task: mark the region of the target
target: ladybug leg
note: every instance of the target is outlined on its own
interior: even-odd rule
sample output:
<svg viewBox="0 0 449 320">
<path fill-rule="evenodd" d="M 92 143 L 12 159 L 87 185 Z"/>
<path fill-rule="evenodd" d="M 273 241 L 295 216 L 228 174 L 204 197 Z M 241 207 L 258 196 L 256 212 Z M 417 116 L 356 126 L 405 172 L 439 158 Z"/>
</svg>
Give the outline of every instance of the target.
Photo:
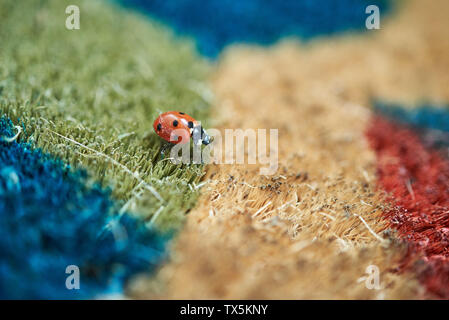
<svg viewBox="0 0 449 320">
<path fill-rule="evenodd" d="M 160 153 L 161 160 L 165 158 L 165 154 L 170 148 L 171 144 L 167 142 L 163 141 L 161 146 Z"/>
</svg>

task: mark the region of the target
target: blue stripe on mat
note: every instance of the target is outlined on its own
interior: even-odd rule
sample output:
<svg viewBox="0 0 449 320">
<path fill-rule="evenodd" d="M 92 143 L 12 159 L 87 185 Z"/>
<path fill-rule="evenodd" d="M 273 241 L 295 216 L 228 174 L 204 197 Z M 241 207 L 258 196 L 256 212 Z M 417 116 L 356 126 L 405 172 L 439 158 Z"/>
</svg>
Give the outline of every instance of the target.
<svg viewBox="0 0 449 320">
<path fill-rule="evenodd" d="M 322 35 L 329 35 L 348 30 L 366 30 L 365 21 L 368 16 L 365 12 L 367 5 L 378 5 L 382 18 L 388 13 L 392 2 L 388 0 L 247 0 L 240 1 L 232 0 L 209 0 L 205 1 L 191 0 L 115 0 L 127 7 L 134 7 L 173 26 L 177 32 L 193 36 L 196 40 L 200 52 L 207 56 L 216 57 L 225 46 L 235 43 L 243 43 L 270 44 L 285 36 L 295 35 L 303 39 L 307 39 Z"/>
<path fill-rule="evenodd" d="M 443 151 L 443 156 L 449 157 L 449 105 L 437 105 L 430 103 L 424 103 L 415 108 L 405 108 L 401 104 L 388 102 L 380 100 L 375 100 L 373 103 L 375 112 L 399 123 L 408 126 L 413 127 L 414 131 L 419 135 L 423 143 L 428 147 Z"/>
</svg>

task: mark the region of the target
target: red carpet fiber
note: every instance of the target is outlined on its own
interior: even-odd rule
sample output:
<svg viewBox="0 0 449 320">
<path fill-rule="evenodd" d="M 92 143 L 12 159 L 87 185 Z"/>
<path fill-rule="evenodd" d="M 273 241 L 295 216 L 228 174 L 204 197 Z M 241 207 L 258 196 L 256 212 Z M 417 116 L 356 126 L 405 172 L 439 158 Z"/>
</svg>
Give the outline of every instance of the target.
<svg viewBox="0 0 449 320">
<path fill-rule="evenodd" d="M 424 261 L 424 266 L 419 272 L 419 278 L 429 292 L 440 298 L 449 299 L 449 161 L 436 151 L 426 149 L 421 142 L 417 135 L 407 128 L 392 123 L 380 117 L 375 117 L 367 131 L 368 138 L 377 155 L 379 185 L 388 193 L 394 206 L 385 213 L 391 224 L 392 228 L 396 229 L 401 237 L 410 244 L 411 251 L 410 262 L 418 255 L 422 255 L 420 262 Z M 415 262 L 414 267 L 421 265 Z M 404 263 L 410 267 L 410 263 Z"/>
</svg>

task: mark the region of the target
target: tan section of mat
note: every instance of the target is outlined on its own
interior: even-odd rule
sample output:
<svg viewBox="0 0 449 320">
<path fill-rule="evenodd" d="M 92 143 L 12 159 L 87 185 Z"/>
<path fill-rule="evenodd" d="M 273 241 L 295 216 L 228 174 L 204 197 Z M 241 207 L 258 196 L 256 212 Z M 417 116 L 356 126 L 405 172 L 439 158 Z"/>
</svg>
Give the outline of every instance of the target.
<svg viewBox="0 0 449 320">
<path fill-rule="evenodd" d="M 361 299 L 421 297 L 422 291 L 409 274 L 398 276 L 393 272 L 404 252 L 382 221 L 381 214 L 384 204 L 381 196 L 375 190 L 374 156 L 364 138 L 364 131 L 371 112 L 366 108 L 372 95 L 410 103 L 431 95 L 437 101 L 449 101 L 448 79 L 449 53 L 449 20 L 441 12 L 449 8 L 448 1 L 416 1 L 403 8 L 400 14 L 379 30 L 362 36 L 321 40 L 308 45 L 288 42 L 269 49 L 249 48 L 232 48 L 222 59 L 212 82 L 217 96 L 215 112 L 220 117 L 220 128 L 279 128 L 279 171 L 273 176 L 259 176 L 259 166 L 225 165 L 209 167 L 203 194 L 197 208 L 189 214 L 187 225 L 178 237 L 171 263 L 162 268 L 157 278 L 152 280 L 138 279 L 131 288 L 132 296 L 142 298 L 294 298 L 342 298 Z M 380 290 L 369 290 L 363 277 L 369 265 L 376 265 L 380 272 Z"/>
</svg>

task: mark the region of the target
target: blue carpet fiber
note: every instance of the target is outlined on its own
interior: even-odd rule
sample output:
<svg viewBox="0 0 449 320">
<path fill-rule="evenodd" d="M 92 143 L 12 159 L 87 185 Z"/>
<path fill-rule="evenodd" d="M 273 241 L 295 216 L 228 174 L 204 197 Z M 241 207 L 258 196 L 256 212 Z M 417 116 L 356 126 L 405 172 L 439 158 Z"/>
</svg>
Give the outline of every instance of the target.
<svg viewBox="0 0 449 320">
<path fill-rule="evenodd" d="M 75 170 L 26 143 L 10 142 L 6 140 L 16 135 L 17 130 L 7 118 L 0 118 L 0 232 L 3 238 L 0 244 L 0 298 L 17 299 L 78 299 L 91 298 L 98 294 L 110 294 L 122 292 L 123 283 L 132 275 L 138 272 L 151 271 L 164 256 L 165 245 L 168 238 L 146 228 L 143 223 L 125 213 L 121 215 L 116 214 L 119 208 L 110 198 L 110 192 L 94 184 L 88 185 L 85 171 Z M 80 272 L 80 290 L 68 290 L 65 285 L 66 279 L 70 274 L 65 274 L 67 265 L 78 265 Z"/>
<path fill-rule="evenodd" d="M 240 1 L 230 0 L 116 0 L 124 6 L 138 9 L 172 26 L 177 32 L 191 36 L 196 39 L 198 48 L 201 53 L 210 57 L 216 57 L 225 46 L 234 43 L 252 43 L 265 45 L 273 43 L 285 36 L 298 36 L 303 39 L 307 39 L 321 35 L 331 35 L 342 31 L 353 30 L 366 30 L 365 21 L 368 16 L 365 12 L 367 5 L 378 5 L 382 17 L 388 12 L 391 6 L 389 0 L 244 0 Z"/>
<path fill-rule="evenodd" d="M 379 100 L 374 100 L 373 104 L 375 112 L 396 122 L 413 128 L 414 131 L 418 134 L 425 145 L 429 147 L 443 151 L 445 157 L 449 157 L 449 105 L 435 105 L 431 103 L 424 103 L 416 108 L 405 108 L 397 103 L 392 103 Z"/>
<path fill-rule="evenodd" d="M 375 110 L 383 115 L 402 123 L 412 125 L 417 127 L 437 130 L 449 132 L 449 105 L 445 105 L 437 106 L 430 103 L 422 104 L 418 108 L 410 109 L 403 108 L 400 104 L 390 103 L 377 100 L 373 102 Z"/>
</svg>

